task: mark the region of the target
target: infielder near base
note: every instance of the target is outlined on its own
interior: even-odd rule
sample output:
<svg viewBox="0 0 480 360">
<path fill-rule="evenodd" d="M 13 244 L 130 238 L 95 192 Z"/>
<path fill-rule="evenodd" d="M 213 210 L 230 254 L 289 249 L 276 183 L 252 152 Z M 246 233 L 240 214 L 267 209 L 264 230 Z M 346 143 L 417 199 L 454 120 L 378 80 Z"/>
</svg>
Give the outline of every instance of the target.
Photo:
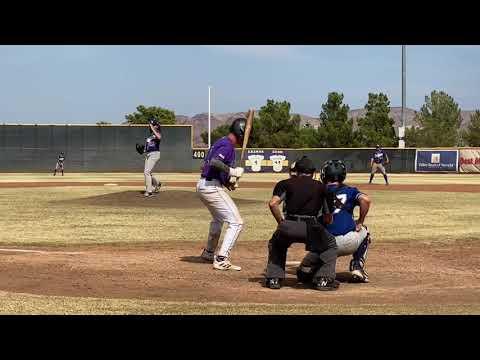
<svg viewBox="0 0 480 360">
<path fill-rule="evenodd" d="M 210 212 L 212 216 L 207 243 L 200 257 L 209 262 L 213 262 L 213 268 L 219 270 L 241 270 L 241 267 L 233 265 L 229 260 L 231 251 L 239 236 L 243 226 L 243 220 L 235 204 L 224 188 L 234 191 L 237 180 L 243 175 L 244 169 L 240 167 L 233 167 L 235 163 L 235 145 L 241 145 L 245 134 L 246 118 L 238 118 L 231 124 L 229 134 L 215 142 L 206 156 L 202 169 L 201 177 L 197 184 L 196 191 L 201 200 Z M 215 255 L 224 222 L 228 224 L 220 249 Z"/>
</svg>

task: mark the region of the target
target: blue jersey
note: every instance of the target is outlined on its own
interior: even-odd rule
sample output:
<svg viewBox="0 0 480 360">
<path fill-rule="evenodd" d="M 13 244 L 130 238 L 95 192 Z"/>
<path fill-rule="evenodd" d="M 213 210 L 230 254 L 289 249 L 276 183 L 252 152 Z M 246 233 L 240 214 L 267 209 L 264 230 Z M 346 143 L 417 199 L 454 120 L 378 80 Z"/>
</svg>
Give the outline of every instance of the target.
<svg viewBox="0 0 480 360">
<path fill-rule="evenodd" d="M 359 204 L 358 200 L 359 196 L 363 194 L 356 187 L 344 186 L 340 187 L 335 184 L 327 185 L 327 191 L 336 193 L 336 198 L 334 203 L 333 220 L 332 224 L 326 225 L 326 229 L 334 236 L 347 234 L 347 233 L 355 230 L 356 226 L 353 216 L 354 207 Z"/>
<path fill-rule="evenodd" d="M 230 167 L 233 167 L 235 162 L 235 150 L 234 146 L 231 142 L 227 137 L 223 137 L 215 142 L 209 151 L 204 161 L 201 177 L 209 179 L 216 179 L 220 181 L 223 185 L 227 185 L 229 178 L 229 174 L 220 171 L 214 168 L 209 165 L 210 160 L 216 159 L 221 161 Z"/>
<path fill-rule="evenodd" d="M 383 164 L 386 159 L 387 161 L 388 157 L 383 149 L 379 149 L 374 152 L 372 158 L 375 163 L 379 164 Z"/>
</svg>

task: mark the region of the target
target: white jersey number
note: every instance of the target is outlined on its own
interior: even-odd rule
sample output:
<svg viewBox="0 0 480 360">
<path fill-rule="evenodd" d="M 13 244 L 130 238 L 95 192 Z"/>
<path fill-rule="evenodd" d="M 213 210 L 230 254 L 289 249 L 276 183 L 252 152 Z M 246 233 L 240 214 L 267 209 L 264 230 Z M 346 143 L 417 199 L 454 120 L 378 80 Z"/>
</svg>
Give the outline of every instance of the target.
<svg viewBox="0 0 480 360">
<path fill-rule="evenodd" d="M 335 208 L 333 214 L 335 214 L 339 213 L 345 204 L 347 200 L 347 194 L 338 194 L 340 195 L 336 195 L 336 200 L 334 204 Z"/>
</svg>

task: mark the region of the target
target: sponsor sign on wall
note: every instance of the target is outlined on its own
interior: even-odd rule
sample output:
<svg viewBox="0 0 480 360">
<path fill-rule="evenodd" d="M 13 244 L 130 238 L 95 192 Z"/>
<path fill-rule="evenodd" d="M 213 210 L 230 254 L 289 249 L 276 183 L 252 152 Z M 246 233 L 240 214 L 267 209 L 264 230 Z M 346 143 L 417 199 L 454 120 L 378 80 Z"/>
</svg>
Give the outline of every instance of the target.
<svg viewBox="0 0 480 360">
<path fill-rule="evenodd" d="M 480 148 L 476 149 L 459 149 L 459 171 L 463 173 L 480 173 Z"/>
<path fill-rule="evenodd" d="M 277 173 L 288 172 L 289 164 L 288 159 L 288 155 L 286 150 L 272 150 L 256 149 L 247 150 L 245 157 L 245 172 L 256 173 Z"/>
<path fill-rule="evenodd" d="M 415 167 L 415 172 L 458 172 L 458 150 L 416 150 Z"/>
</svg>

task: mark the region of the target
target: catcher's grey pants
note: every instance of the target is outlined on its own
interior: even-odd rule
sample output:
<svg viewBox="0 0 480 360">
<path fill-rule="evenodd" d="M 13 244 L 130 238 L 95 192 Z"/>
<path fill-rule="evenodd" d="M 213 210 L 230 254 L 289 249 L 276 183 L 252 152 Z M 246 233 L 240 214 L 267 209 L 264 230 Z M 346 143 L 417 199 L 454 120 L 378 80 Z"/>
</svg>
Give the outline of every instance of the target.
<svg viewBox="0 0 480 360">
<path fill-rule="evenodd" d="M 359 231 L 352 231 L 344 235 L 335 236 L 335 239 L 337 247 L 337 257 L 344 256 L 353 255 L 357 250 L 368 235 L 367 229 L 364 227 Z M 299 267 L 300 270 L 306 273 L 309 273 L 321 264 L 321 255 L 315 252 L 310 251 L 304 258 L 301 263 Z"/>
<path fill-rule="evenodd" d="M 230 253 L 235 244 L 238 239 L 243 227 L 243 220 L 236 205 L 218 180 L 213 180 L 209 181 L 201 177 L 197 184 L 196 190 L 200 199 L 210 212 L 212 216 L 209 231 L 206 249 L 212 252 L 216 251 L 224 222 L 229 225 L 225 233 L 222 244 L 217 255 L 226 257 L 230 257 Z"/>
<path fill-rule="evenodd" d="M 156 178 L 152 175 L 152 171 L 157 162 L 159 161 L 160 157 L 160 151 L 153 151 L 155 152 L 150 152 L 146 154 L 145 164 L 144 171 L 145 183 L 146 191 L 149 192 L 153 192 L 155 188 L 159 183 Z"/>
<path fill-rule="evenodd" d="M 298 222 L 305 225 L 301 227 L 299 227 L 292 222 L 288 222 L 284 221 L 280 226 L 292 227 L 297 226 L 297 236 L 293 237 L 283 236 L 278 228 L 274 233 L 268 245 L 268 260 L 265 277 L 268 278 L 285 278 L 285 268 L 288 249 L 293 243 L 302 243 L 306 244 L 307 240 L 307 226 L 305 222 Z M 314 278 L 324 277 L 335 278 L 336 271 L 335 270 L 336 266 L 337 252 L 334 236 L 330 236 L 329 244 L 327 249 L 317 255 L 318 257 L 318 266 L 315 270 Z M 289 232 L 290 228 L 285 230 Z"/>
</svg>

